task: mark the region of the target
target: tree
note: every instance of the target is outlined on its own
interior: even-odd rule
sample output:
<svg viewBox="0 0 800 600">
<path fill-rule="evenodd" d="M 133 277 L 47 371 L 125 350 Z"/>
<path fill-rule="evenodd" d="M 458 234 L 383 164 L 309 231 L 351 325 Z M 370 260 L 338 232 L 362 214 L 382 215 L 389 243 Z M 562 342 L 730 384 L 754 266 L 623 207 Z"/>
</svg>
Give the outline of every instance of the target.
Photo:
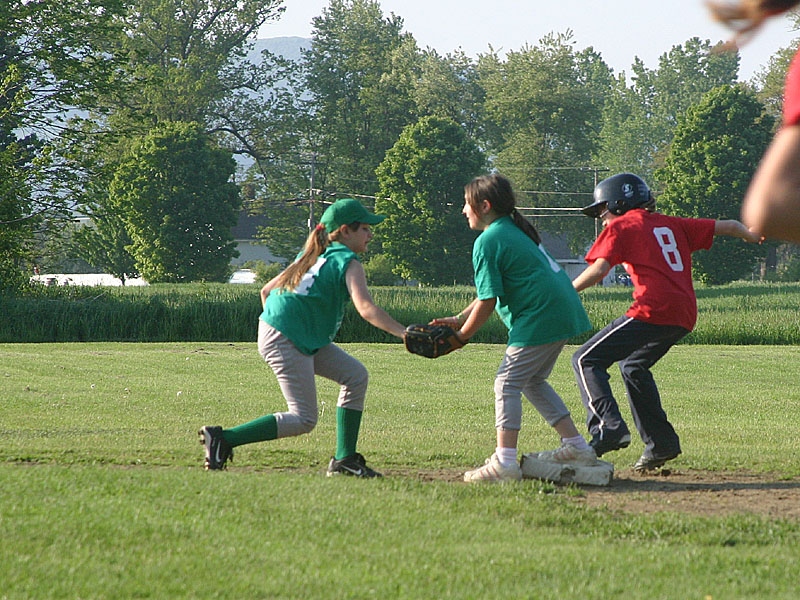
<svg viewBox="0 0 800 600">
<path fill-rule="evenodd" d="M 0 287 L 17 287 L 28 278 L 22 271 L 29 256 L 34 231 L 61 227 L 70 217 L 70 193 L 76 167 L 59 151 L 64 142 L 77 134 L 65 120 L 66 108 L 85 108 L 94 104 L 96 94 L 107 85 L 116 63 L 107 51 L 107 41 L 113 35 L 115 15 L 122 9 L 120 0 L 96 0 L 89 9 L 83 0 L 6 0 L 0 4 L 0 157 Z"/>
<path fill-rule="evenodd" d="M 358 194 L 373 195 L 378 188 L 375 169 L 406 124 L 413 120 L 415 111 L 412 92 L 418 69 L 418 53 L 412 36 L 401 33 L 402 20 L 394 16 L 384 19 L 378 2 L 371 0 L 333 0 L 320 17 L 315 18 L 312 44 L 298 65 L 283 71 L 284 80 L 272 89 L 273 102 L 250 134 L 248 143 L 255 149 L 256 164 L 248 172 L 246 184 L 254 191 L 247 210 L 268 216 L 269 224 L 259 230 L 259 237 L 275 254 L 292 258 L 302 246 L 306 236 L 308 219 L 313 215 L 319 216 L 328 198 Z"/>
<path fill-rule="evenodd" d="M 776 128 L 780 123 L 782 114 L 784 86 L 787 72 L 792 59 L 797 52 L 798 46 L 798 39 L 796 39 L 788 46 L 780 49 L 769 59 L 768 64 L 755 75 L 751 81 L 752 85 L 756 88 L 759 100 L 767 107 L 767 111 L 775 118 Z M 791 12 L 787 16 L 793 21 L 794 29 L 800 29 L 800 13 Z"/>
<path fill-rule="evenodd" d="M 114 85 L 103 98 L 110 115 L 110 124 L 116 131 L 131 129 L 142 132 L 161 122 L 198 122 L 210 132 L 217 128 L 229 130 L 236 121 L 227 117 L 225 101 L 240 90 L 258 91 L 272 81 L 272 64 L 268 60 L 261 64 L 251 64 L 244 60 L 253 37 L 263 23 L 280 15 L 283 10 L 280 0 L 134 0 L 127 3 L 127 10 L 120 20 L 121 33 L 117 40 L 116 51 L 125 61 L 114 74 Z"/>
<path fill-rule="evenodd" d="M 17 120 L 14 115 L 14 106 L 21 98 L 9 100 L 6 96 L 0 95 L 0 161 L 0 291 L 17 289 L 26 281 L 18 268 L 26 253 L 26 241 L 32 237 L 33 220 L 30 216 L 33 201 L 30 196 L 30 185 L 26 176 L 26 167 L 33 158 L 33 152 L 27 148 L 24 141 L 18 141 L 14 133 L 14 124 Z M 6 73 L 0 72 L 0 76 L 5 75 L 4 82 L 7 86 L 10 78 L 14 76 L 7 68 Z"/>
<path fill-rule="evenodd" d="M 520 206 L 578 207 L 581 197 L 575 193 L 592 193 L 591 160 L 596 150 L 602 111 L 613 82 L 611 71 L 598 54 L 589 48 L 577 52 L 570 31 L 562 34 L 545 36 L 535 47 L 525 47 L 517 52 L 509 52 L 504 62 L 494 53 L 481 56 L 478 65 L 481 83 L 485 90 L 485 105 L 487 145 L 493 157 L 493 166 L 512 180 L 520 196 Z M 573 249 L 584 248 L 593 233 L 585 224 L 574 219 L 549 220 L 540 226 L 554 233 L 568 234 Z"/>
<path fill-rule="evenodd" d="M 718 87 L 704 95 L 699 103 L 689 109 L 680 120 L 664 167 L 655 172 L 657 179 L 663 187 L 663 193 L 657 201 L 665 213 L 686 217 L 722 219 L 738 219 L 741 200 L 761 157 L 771 138 L 773 118 L 764 113 L 764 107 L 751 92 L 741 85 Z M 725 283 L 750 274 L 763 249 L 758 246 L 743 243 L 737 239 L 721 237 L 716 239 L 711 249 L 697 254 L 694 264 L 696 279 L 711 284 Z"/>
<path fill-rule="evenodd" d="M 105 213 L 93 212 L 93 224 L 84 226 L 73 233 L 73 243 L 76 253 L 92 266 L 110 274 L 119 279 L 124 286 L 127 278 L 133 278 L 139 275 L 135 259 L 128 249 L 132 245 L 132 241 L 128 233 L 125 220 L 118 214 L 113 212 Z"/>
<path fill-rule="evenodd" d="M 613 172 L 631 171 L 649 181 L 667 152 L 680 116 L 691 106 L 699 101 L 703 94 L 720 85 L 733 84 L 737 78 L 739 58 L 737 53 L 713 53 L 709 40 L 702 41 L 698 38 L 691 38 L 682 45 L 677 45 L 659 57 L 658 67 L 652 70 L 645 67 L 643 62 L 637 57 L 632 67 L 631 86 L 627 85 L 624 73 L 616 79 L 604 111 L 601 130 L 595 158 L 597 163 L 606 166 Z"/>
<path fill-rule="evenodd" d="M 268 187 L 263 180 L 248 178 L 243 189 L 251 195 L 246 198 L 247 208 L 253 214 L 263 214 L 269 217 L 268 225 L 258 228 L 257 236 L 261 243 L 268 247 L 273 255 L 292 260 L 303 246 L 309 232 L 310 213 L 308 203 L 308 194 L 289 196 L 286 189 L 286 195 L 281 195 L 279 191 L 264 189 Z M 315 203 L 314 210 L 318 217 L 324 209 L 321 203 Z"/>
<path fill-rule="evenodd" d="M 462 126 L 469 137 L 479 141 L 483 136 L 483 104 L 485 100 L 485 93 L 480 84 L 477 66 L 462 50 L 442 57 L 435 50 L 427 49 L 421 56 L 420 74 L 414 85 L 414 98 L 419 116 L 437 116 L 450 119 Z"/>
<path fill-rule="evenodd" d="M 109 191 L 109 199 L 117 214 L 122 215 L 132 242 L 128 249 L 135 259 L 137 269 L 149 283 L 205 280 L 220 281 L 227 280 L 230 260 L 237 255 L 231 234 L 240 204 L 238 187 L 231 181 L 235 166 L 229 152 L 216 147 L 200 125 L 195 123 L 165 123 L 155 128 L 136 144 L 117 169 Z"/>
<path fill-rule="evenodd" d="M 595 128 L 603 107 L 604 93 L 612 83 L 610 71 L 599 56 L 590 49 L 578 52 L 573 48 L 572 32 L 546 36 L 535 46 L 508 53 L 504 63 L 494 52 L 480 57 L 479 70 L 486 96 L 485 109 L 489 123 L 490 149 L 498 154 L 496 165 L 508 172 L 511 166 L 522 173 L 540 165 L 563 164 L 567 155 L 573 163 L 587 161 L 595 147 L 597 132 Z M 540 148 L 536 155 L 525 160 L 513 153 L 514 144 L 522 137 L 531 137 L 533 146 Z"/>
<path fill-rule="evenodd" d="M 311 49 L 304 54 L 306 90 L 310 93 L 310 104 L 319 138 L 316 149 L 324 160 L 318 173 L 320 184 L 330 191 L 349 193 L 355 189 L 364 194 L 372 194 L 378 189 L 374 171 L 405 126 L 416 121 L 416 108 L 412 97 L 419 61 L 416 44 L 410 35 L 401 33 L 403 20 L 394 15 L 384 19 L 379 3 L 374 0 L 332 0 L 321 16 L 314 19 Z"/>
<path fill-rule="evenodd" d="M 125 251 L 131 243 L 124 215 L 114 214 L 117 209 L 107 196 L 111 183 L 130 146 L 154 127 L 175 122 L 197 123 L 221 145 L 230 151 L 262 158 L 263 152 L 252 132 L 262 129 L 271 120 L 285 122 L 275 94 L 262 94 L 285 76 L 286 64 L 266 52 L 259 63 L 245 61 L 254 34 L 263 23 L 283 12 L 278 0 L 136 0 L 126 4 L 126 11 L 117 18 L 119 29 L 113 45 L 115 53 L 121 58 L 113 75 L 113 85 L 100 96 L 99 115 L 84 122 L 92 142 L 72 149 L 85 174 L 83 184 L 76 194 L 83 211 L 93 219 L 95 225 L 78 236 L 83 255 L 95 264 L 103 265 L 120 278 L 134 273 L 133 259 Z"/>
<path fill-rule="evenodd" d="M 424 117 L 415 124 L 406 127 L 377 170 L 381 196 L 376 200 L 375 210 L 389 216 L 377 230 L 385 253 L 394 261 L 394 273 L 405 279 L 416 279 L 425 284 L 435 285 L 470 282 L 472 274 L 471 261 L 471 244 L 475 236 L 466 226 L 461 210 L 463 206 L 463 187 L 484 168 L 485 161 L 477 147 L 455 122 L 437 117 Z"/>
</svg>

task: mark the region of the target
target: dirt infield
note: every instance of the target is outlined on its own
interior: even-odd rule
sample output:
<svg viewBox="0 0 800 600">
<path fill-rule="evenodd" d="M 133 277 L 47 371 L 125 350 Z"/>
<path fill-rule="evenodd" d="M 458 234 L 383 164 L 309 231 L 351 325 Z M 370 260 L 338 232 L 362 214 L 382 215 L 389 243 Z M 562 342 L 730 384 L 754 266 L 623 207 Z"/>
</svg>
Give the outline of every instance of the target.
<svg viewBox="0 0 800 600">
<path fill-rule="evenodd" d="M 583 487 L 584 495 L 576 501 L 592 507 L 602 507 L 632 513 L 679 512 L 702 516 L 718 516 L 747 513 L 773 518 L 800 520 L 800 482 L 797 478 L 781 480 L 764 473 L 698 471 L 665 469 L 657 474 L 639 475 L 629 469 L 616 472 L 611 486 L 604 488 Z"/>
<path fill-rule="evenodd" d="M 800 520 L 800 478 L 780 479 L 768 473 L 753 473 L 741 471 L 726 472 L 674 469 L 665 469 L 646 475 L 640 475 L 629 469 L 615 471 L 611 485 L 607 487 L 577 486 L 582 490 L 582 495 L 570 499 L 576 503 L 595 508 L 604 508 L 632 513 L 678 512 L 700 516 L 723 516 L 737 514 L 753 514 L 769 518 Z M 426 481 L 462 481 L 463 472 L 447 469 L 442 471 L 384 473 L 390 475 L 415 476 Z"/>
</svg>

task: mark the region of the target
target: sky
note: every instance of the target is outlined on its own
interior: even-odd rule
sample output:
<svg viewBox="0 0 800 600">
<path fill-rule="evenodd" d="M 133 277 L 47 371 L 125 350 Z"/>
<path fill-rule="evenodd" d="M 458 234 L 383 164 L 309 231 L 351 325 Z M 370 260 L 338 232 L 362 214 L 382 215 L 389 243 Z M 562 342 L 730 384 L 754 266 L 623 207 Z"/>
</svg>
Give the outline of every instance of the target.
<svg viewBox="0 0 800 600">
<path fill-rule="evenodd" d="M 393 13 L 403 18 L 405 31 L 412 34 L 420 48 L 432 47 L 442 55 L 460 49 L 473 58 L 488 51 L 490 46 L 501 54 L 510 50 L 518 50 L 525 44 L 535 45 L 544 35 L 572 30 L 577 49 L 593 47 L 614 71 L 630 73 L 630 67 L 637 55 L 649 69 L 656 69 L 659 56 L 692 37 L 716 41 L 730 38 L 730 31 L 712 20 L 702 0 L 674 0 L 668 3 L 645 0 L 560 0 L 556 2 L 508 0 L 379 0 L 384 16 Z M 800 38 L 800 32 L 791 30 L 791 23 L 785 16 L 770 20 L 755 37 L 741 49 L 740 80 L 748 80 L 765 66 L 772 54 Z M 286 9 L 279 20 L 262 25 L 258 38 L 291 36 L 312 37 L 311 20 L 330 4 L 327 0 L 285 0 Z"/>
</svg>

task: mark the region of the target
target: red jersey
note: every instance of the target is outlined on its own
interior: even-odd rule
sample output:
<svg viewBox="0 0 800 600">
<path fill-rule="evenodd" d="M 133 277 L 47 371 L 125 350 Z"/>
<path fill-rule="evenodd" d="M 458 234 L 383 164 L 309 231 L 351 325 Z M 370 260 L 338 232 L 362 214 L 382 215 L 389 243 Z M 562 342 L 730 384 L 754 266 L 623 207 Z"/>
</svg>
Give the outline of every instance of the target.
<svg viewBox="0 0 800 600">
<path fill-rule="evenodd" d="M 798 50 L 793 59 L 787 73 L 785 84 L 783 114 L 783 125 L 786 126 L 800 124 L 800 50 Z"/>
<path fill-rule="evenodd" d="M 650 323 L 660 325 L 677 325 L 692 331 L 697 319 L 696 298 L 692 281 L 691 254 L 697 250 L 711 248 L 715 227 L 715 220 L 672 217 L 636 208 L 616 218 L 605 227 L 585 257 L 590 264 L 601 258 L 613 265 L 621 264 L 630 276 L 634 287 L 634 302 L 625 315 Z"/>
</svg>

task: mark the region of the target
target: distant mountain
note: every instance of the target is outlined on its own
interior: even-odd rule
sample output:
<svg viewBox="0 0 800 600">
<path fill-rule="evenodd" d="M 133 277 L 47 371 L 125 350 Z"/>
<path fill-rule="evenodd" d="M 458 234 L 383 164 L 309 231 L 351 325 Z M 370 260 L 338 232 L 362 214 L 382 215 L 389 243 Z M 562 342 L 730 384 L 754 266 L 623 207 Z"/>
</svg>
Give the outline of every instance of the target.
<svg viewBox="0 0 800 600">
<path fill-rule="evenodd" d="M 301 57 L 301 50 L 306 50 L 311 47 L 311 38 L 293 37 L 275 37 L 273 38 L 259 39 L 254 42 L 253 48 L 248 54 L 247 60 L 253 63 L 257 63 L 260 59 L 261 52 L 266 49 L 272 53 L 297 62 Z"/>
</svg>

